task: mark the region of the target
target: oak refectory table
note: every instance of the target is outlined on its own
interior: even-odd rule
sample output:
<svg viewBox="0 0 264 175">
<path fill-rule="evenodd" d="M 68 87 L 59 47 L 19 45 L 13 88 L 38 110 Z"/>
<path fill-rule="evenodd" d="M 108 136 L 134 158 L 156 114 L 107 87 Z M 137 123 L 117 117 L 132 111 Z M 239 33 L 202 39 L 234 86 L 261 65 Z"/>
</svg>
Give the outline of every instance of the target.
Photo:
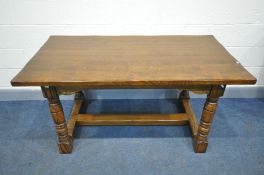
<svg viewBox="0 0 264 175">
<path fill-rule="evenodd" d="M 58 145 L 60 153 L 71 153 L 75 126 L 80 125 L 178 125 L 189 124 L 193 137 L 194 152 L 201 153 L 206 151 L 208 143 L 208 136 L 209 132 L 217 105 L 218 98 L 224 95 L 226 85 L 255 84 L 256 80 L 239 62 L 235 60 L 213 36 L 209 35 L 206 36 L 51 36 L 48 40 L 11 82 L 12 86 L 40 86 L 42 90 L 44 97 L 48 99 L 50 111 L 55 125 L 58 138 Z M 80 113 L 81 106 L 84 102 L 84 96 L 82 91 L 86 89 L 112 89 L 117 89 L 130 88 L 171 88 L 181 90 L 179 100 L 184 112 L 175 114 L 137 114 L 133 115 L 129 114 L 103 114 L 99 115 L 85 114 Z M 207 94 L 207 98 L 203 110 L 200 123 L 198 123 L 190 105 L 189 96 L 189 91 Z M 62 106 L 58 96 L 62 94 L 66 95 L 75 94 L 75 102 L 68 122 L 66 122 Z"/>
</svg>

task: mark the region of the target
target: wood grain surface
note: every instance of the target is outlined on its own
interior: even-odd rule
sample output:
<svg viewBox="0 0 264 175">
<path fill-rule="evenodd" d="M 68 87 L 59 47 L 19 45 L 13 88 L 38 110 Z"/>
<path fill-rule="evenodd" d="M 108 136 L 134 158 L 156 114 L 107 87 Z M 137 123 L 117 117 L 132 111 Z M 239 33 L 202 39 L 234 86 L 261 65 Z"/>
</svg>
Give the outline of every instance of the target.
<svg viewBox="0 0 264 175">
<path fill-rule="evenodd" d="M 132 87 L 157 86 L 192 85 L 209 85 L 232 84 L 254 84 L 256 80 L 242 65 L 235 60 L 213 36 L 206 36 L 51 36 L 48 40 L 15 78 L 10 82 L 14 86 L 82 86 L 95 88 L 106 87 L 120 87 L 124 86 L 134 88 Z"/>
</svg>

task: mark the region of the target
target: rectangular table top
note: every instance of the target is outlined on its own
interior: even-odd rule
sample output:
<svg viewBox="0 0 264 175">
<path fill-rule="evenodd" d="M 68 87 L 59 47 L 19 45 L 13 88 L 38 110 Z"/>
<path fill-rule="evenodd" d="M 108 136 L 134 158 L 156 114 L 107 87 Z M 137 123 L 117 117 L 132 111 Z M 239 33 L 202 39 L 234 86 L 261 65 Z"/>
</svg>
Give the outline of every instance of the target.
<svg viewBox="0 0 264 175">
<path fill-rule="evenodd" d="M 254 84 L 256 80 L 239 62 L 235 60 L 217 40 L 211 35 L 205 36 L 51 36 L 48 40 L 20 72 L 10 83 L 14 86 L 85 86 L 89 87 L 118 86 L 156 86 L 179 85 L 211 85 L 234 84 Z"/>
</svg>

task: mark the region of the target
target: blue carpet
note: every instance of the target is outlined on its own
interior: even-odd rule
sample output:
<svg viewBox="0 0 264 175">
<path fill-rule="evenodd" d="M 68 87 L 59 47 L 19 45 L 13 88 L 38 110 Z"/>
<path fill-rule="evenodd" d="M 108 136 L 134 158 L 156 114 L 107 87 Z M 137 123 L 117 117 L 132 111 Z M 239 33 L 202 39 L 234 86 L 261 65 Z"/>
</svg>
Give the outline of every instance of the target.
<svg viewBox="0 0 264 175">
<path fill-rule="evenodd" d="M 46 101 L 18 101 L 0 102 L 0 175 L 33 174 L 41 175 L 62 174 L 84 174 L 95 175 L 99 174 L 128 175 L 142 174 L 146 175 L 197 174 L 209 175 L 214 174 L 242 174 L 264 174 L 264 99 L 221 99 L 218 108 L 210 135 L 207 153 L 203 154 L 194 154 L 192 147 L 189 126 L 133 126 L 81 127 L 77 129 L 73 153 L 69 155 L 60 155 L 57 150 L 55 130 L 51 119 Z M 172 100 L 105 100 L 103 101 L 91 101 L 87 112 L 94 113 L 170 113 L 176 112 L 175 106 L 176 102 Z M 193 111 L 200 117 L 204 99 L 192 99 Z M 63 101 L 63 106 L 66 114 L 69 114 L 73 101 Z"/>
</svg>

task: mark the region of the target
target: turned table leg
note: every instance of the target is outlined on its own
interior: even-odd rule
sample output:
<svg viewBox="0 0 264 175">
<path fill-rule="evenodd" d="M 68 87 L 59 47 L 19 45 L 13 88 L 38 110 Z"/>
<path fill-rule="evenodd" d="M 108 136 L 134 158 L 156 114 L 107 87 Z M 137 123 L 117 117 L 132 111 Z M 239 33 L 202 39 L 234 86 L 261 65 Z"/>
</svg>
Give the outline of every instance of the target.
<svg viewBox="0 0 264 175">
<path fill-rule="evenodd" d="M 59 99 L 59 96 L 57 92 L 56 87 L 48 87 L 44 86 L 40 88 L 42 88 L 43 96 L 48 99 L 50 111 L 55 125 L 58 138 L 58 146 L 60 153 L 71 153 L 72 151 L 72 140 L 70 136 L 68 134 L 68 130 L 64 115 L 63 109 L 61 103 Z"/>
<path fill-rule="evenodd" d="M 193 142 L 194 147 L 194 151 L 198 153 L 205 153 L 208 145 L 208 136 L 211 126 L 213 119 L 217 106 L 217 102 L 219 98 L 219 97 L 223 96 L 224 90 L 225 90 L 225 86 L 213 86 L 207 96 L 206 102 L 205 102 L 201 118 L 200 123 L 198 127 L 198 131 L 197 134 L 194 138 L 194 144 Z"/>
</svg>

